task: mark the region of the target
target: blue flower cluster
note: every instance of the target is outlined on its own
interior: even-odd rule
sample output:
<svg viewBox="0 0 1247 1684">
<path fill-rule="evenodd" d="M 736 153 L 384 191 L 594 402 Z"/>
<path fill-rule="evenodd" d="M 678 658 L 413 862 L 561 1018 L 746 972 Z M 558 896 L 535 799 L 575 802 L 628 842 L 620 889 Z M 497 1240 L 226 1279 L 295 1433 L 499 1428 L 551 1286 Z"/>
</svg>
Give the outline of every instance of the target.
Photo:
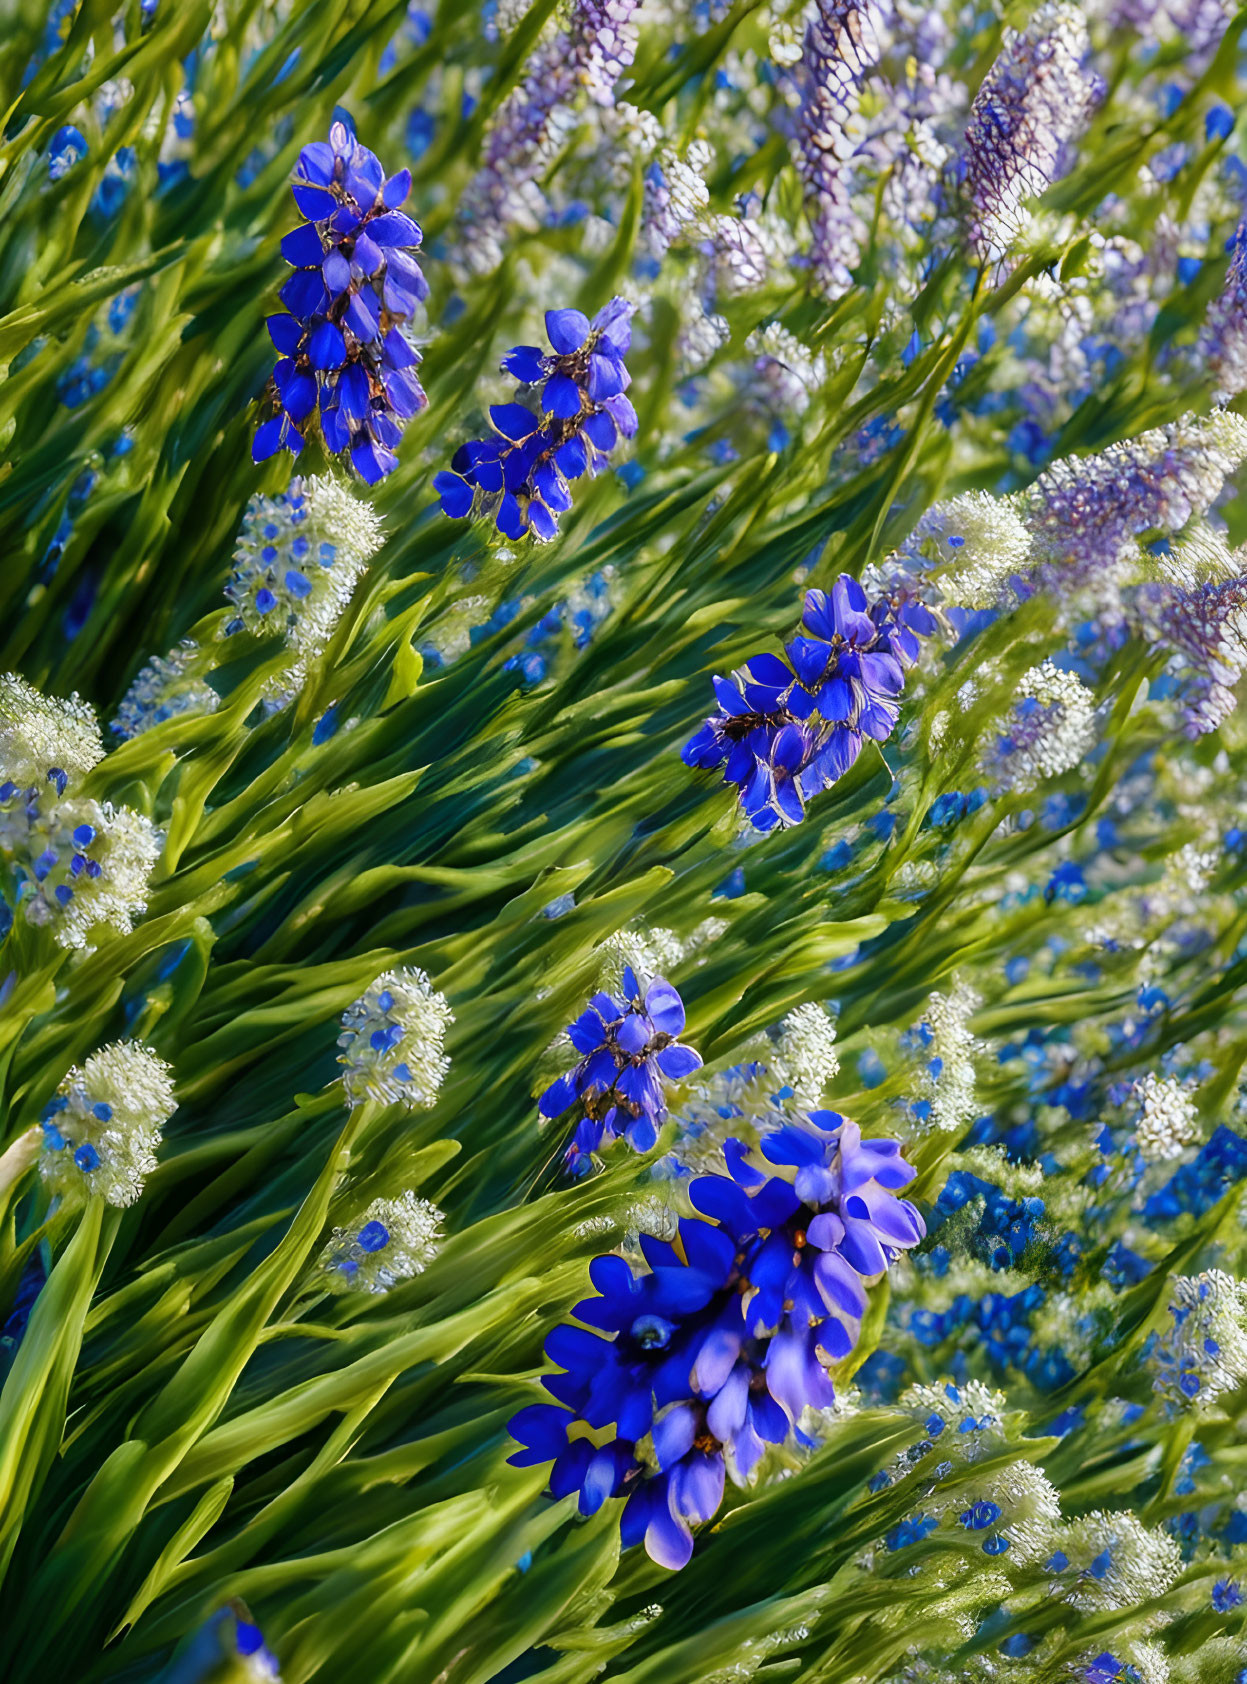
<svg viewBox="0 0 1247 1684">
<path fill-rule="evenodd" d="M 282 240 L 282 254 L 295 271 L 280 291 L 287 313 L 268 317 L 267 328 L 279 355 L 271 382 L 279 412 L 259 427 L 252 447 L 255 461 L 266 460 L 284 448 L 297 456 L 316 414 L 327 450 L 334 455 L 349 451 L 355 471 L 374 484 L 397 467 L 396 449 L 406 422 L 428 403 L 415 371 L 421 357 L 401 330 L 429 290 L 414 254 L 422 239 L 418 225 L 398 208 L 410 193 L 411 174 L 405 169 L 387 178 L 377 158 L 339 120 L 331 127 L 328 142 L 314 142 L 301 151 L 292 192 L 305 221 Z"/>
<path fill-rule="evenodd" d="M 445 514 L 453 518 L 491 516 L 500 532 L 515 541 L 528 534 L 543 542 L 557 536 L 559 516 L 573 505 L 568 482 L 604 469 L 620 437 L 633 438 L 639 422 L 626 392 L 631 378 L 624 361 L 631 344 L 631 303 L 616 296 L 590 320 L 581 311 L 569 308 L 546 311 L 545 322 L 553 352 L 534 346 L 516 346 L 501 363 L 533 401 L 492 405 L 488 417 L 497 437 L 464 443 L 452 459 L 451 470 L 438 473 L 433 480 Z"/>
<path fill-rule="evenodd" d="M 769 651 L 753 656 L 728 680 L 717 675 L 712 682 L 719 709 L 684 747 L 683 760 L 692 767 L 723 771 L 723 782 L 738 786 L 741 809 L 760 832 L 795 824 L 804 818 L 806 801 L 841 778 L 856 761 L 865 740 L 885 741 L 896 727 L 906 671 L 918 658 L 920 637 L 936 630 L 931 613 L 914 600 L 898 610 L 887 600 L 871 605 L 858 581 L 842 574 L 830 594 L 815 589 L 807 592 L 801 632 L 786 645 L 787 661 Z"/>
<path fill-rule="evenodd" d="M 654 977 L 643 991 L 632 967 L 624 966 L 621 998 L 605 992 L 594 993 L 585 1011 L 565 1031 L 581 1058 L 573 1070 L 555 1080 L 543 1093 L 538 1106 L 543 1116 L 556 1118 L 577 1103 L 583 1111 L 564 1158 L 572 1174 L 582 1173 L 603 1141 L 623 1136 L 637 1152 L 646 1152 L 656 1144 L 658 1130 L 666 1116 L 664 1080 L 681 1081 L 702 1065 L 701 1056 L 677 1040 L 685 1025 L 685 1010 L 678 991 L 662 977 Z"/>
<path fill-rule="evenodd" d="M 727 1474 L 744 1486 L 766 1449 L 797 1434 L 803 1410 L 830 1408 L 836 1396 L 828 1366 L 852 1353 L 867 1304 L 867 1285 L 926 1234 L 923 1219 L 913 1203 L 897 1195 L 916 1175 L 893 1140 L 863 1140 L 855 1123 L 833 1112 L 815 1112 L 764 1134 L 760 1156 L 782 1172 L 773 1176 L 753 1162 L 754 1151 L 735 1139 L 724 1145 L 727 1174 L 702 1176 L 689 1185 L 690 1200 L 700 1215 L 680 1221 L 678 1244 L 642 1237 L 647 1270 L 638 1274 L 616 1254 L 596 1258 L 589 1273 L 598 1295 L 578 1303 L 573 1313 L 581 1326 L 561 1325 L 546 1339 L 546 1354 L 561 1370 L 541 1382 L 556 1402 L 531 1405 L 514 1416 L 509 1429 L 523 1447 L 510 1460 L 521 1467 L 553 1462 L 549 1488 L 557 1498 L 578 1491 L 580 1512 L 592 1514 L 609 1498 L 627 1498 L 620 1525 L 625 1547 L 642 1541 L 656 1563 L 682 1568 L 693 1550 L 692 1525 L 710 1520 L 722 1502 Z"/>
</svg>

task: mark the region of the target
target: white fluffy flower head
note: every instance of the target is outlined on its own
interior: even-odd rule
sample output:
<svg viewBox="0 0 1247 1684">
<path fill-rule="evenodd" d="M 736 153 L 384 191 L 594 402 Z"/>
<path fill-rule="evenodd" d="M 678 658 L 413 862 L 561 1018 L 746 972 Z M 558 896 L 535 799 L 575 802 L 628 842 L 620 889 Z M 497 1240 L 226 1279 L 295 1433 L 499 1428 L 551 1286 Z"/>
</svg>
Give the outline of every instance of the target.
<svg viewBox="0 0 1247 1684">
<path fill-rule="evenodd" d="M 1135 1128 L 1136 1143 L 1142 1156 L 1151 1163 L 1175 1158 L 1198 1138 L 1198 1121 L 1196 1108 L 1186 1087 L 1177 1079 L 1150 1072 L 1134 1085 L 1134 1096 L 1141 1110 Z"/>
<path fill-rule="evenodd" d="M 1095 695 L 1074 673 L 1057 667 L 1047 660 L 1024 674 L 1019 684 L 1016 702 L 1001 728 L 1000 738 L 989 755 L 987 767 L 1002 789 L 1020 792 L 1030 790 L 1042 781 L 1074 769 L 1096 744 Z"/>
<path fill-rule="evenodd" d="M 1148 1351 L 1146 1361 L 1153 1374 L 1153 1388 L 1173 1410 L 1202 1409 L 1222 1394 L 1237 1388 L 1247 1377 L 1247 1283 L 1223 1271 L 1213 1269 L 1194 1276 L 1176 1276 L 1172 1279 L 1169 1312 L 1173 1324 Z"/>
<path fill-rule="evenodd" d="M 360 1291 L 378 1295 L 422 1273 L 439 1250 L 443 1214 L 437 1206 L 407 1190 L 394 1199 L 376 1198 L 353 1224 L 334 1229 L 319 1261 L 324 1285 L 334 1292 Z"/>
<path fill-rule="evenodd" d="M 1024 568 L 1031 546 L 1031 537 L 1012 499 L 974 490 L 934 506 L 923 518 L 914 535 L 948 601 L 975 609 L 996 607 L 1007 593 L 1008 580 Z"/>
<path fill-rule="evenodd" d="M 926 1063 L 923 1075 L 924 1097 L 928 1105 L 927 1122 L 932 1129 L 955 1131 L 974 1121 L 978 1111 L 976 1095 L 976 1061 L 983 1045 L 969 1028 L 969 1019 L 982 1003 L 978 995 L 958 978 L 947 993 L 935 991 L 929 999 L 923 1024 L 929 1036 L 925 1049 Z"/>
<path fill-rule="evenodd" d="M 836 1027 L 821 1006 L 811 1001 L 797 1007 L 782 1020 L 776 1045 L 768 1060 L 770 1073 L 775 1083 L 792 1089 L 797 1105 L 807 1108 L 817 1107 L 821 1102 L 826 1084 L 838 1073 L 840 1066 L 835 1046 Z"/>
<path fill-rule="evenodd" d="M 343 1084 L 352 1105 L 370 1099 L 382 1104 L 397 1103 L 413 1109 L 433 1106 L 451 1062 L 443 1051 L 446 1031 L 453 1018 L 446 997 L 435 990 L 427 974 L 416 967 L 385 972 L 343 1013 L 339 1063 L 344 1066 Z"/>
<path fill-rule="evenodd" d="M 1163 1596 L 1179 1576 L 1183 1566 L 1180 1548 L 1165 1532 L 1145 1526 L 1131 1511 L 1109 1512 L 1096 1510 L 1063 1526 L 1055 1542 L 1078 1578 L 1068 1598 L 1073 1605 L 1086 1611 L 1135 1608 L 1140 1604 Z M 1096 1573 L 1089 1572 L 1095 1562 Z"/>
<path fill-rule="evenodd" d="M 59 946 L 91 952 L 102 926 L 125 935 L 146 908 L 150 877 L 160 854 L 161 838 L 148 819 L 133 809 L 74 797 L 47 806 L 19 799 L 0 803 L 0 855 L 10 864 L 16 882 L 16 902 L 30 924 L 50 927 Z"/>
<path fill-rule="evenodd" d="M 40 1173 L 51 1190 L 63 1197 L 95 1196 L 121 1208 L 138 1200 L 146 1177 L 154 1168 L 163 1126 L 176 1108 L 170 1067 L 148 1048 L 136 1042 L 120 1041 L 103 1047 L 68 1072 L 42 1116 L 43 1142 Z"/>
<path fill-rule="evenodd" d="M 68 786 L 80 780 L 104 755 L 99 725 L 93 709 L 74 693 L 68 700 L 45 696 L 17 675 L 11 673 L 0 676 L 0 792 L 5 785 L 42 792 L 51 783 L 53 795 L 63 794 Z"/>
<path fill-rule="evenodd" d="M 327 476 L 308 480 L 294 479 L 287 491 L 275 497 L 257 495 L 249 503 L 235 548 L 235 566 L 224 592 L 236 609 L 223 628 L 226 636 L 242 630 L 284 638 L 288 646 L 310 656 L 324 648 L 382 536 L 378 517 L 369 505 L 356 499 L 341 482 Z"/>
<path fill-rule="evenodd" d="M 155 656 L 142 667 L 128 689 L 112 722 L 112 729 L 122 738 L 131 739 L 175 717 L 205 715 L 216 711 L 220 704 L 220 695 L 195 671 L 203 652 L 193 640 L 185 639 L 165 656 Z"/>
<path fill-rule="evenodd" d="M 641 981 L 642 987 L 655 977 L 664 976 L 678 965 L 685 956 L 685 945 L 674 931 L 667 927 L 656 926 L 647 928 L 624 928 L 613 935 L 602 945 L 603 965 L 600 985 L 608 991 L 617 992 L 622 988 L 624 968 L 629 966 Z"/>
</svg>

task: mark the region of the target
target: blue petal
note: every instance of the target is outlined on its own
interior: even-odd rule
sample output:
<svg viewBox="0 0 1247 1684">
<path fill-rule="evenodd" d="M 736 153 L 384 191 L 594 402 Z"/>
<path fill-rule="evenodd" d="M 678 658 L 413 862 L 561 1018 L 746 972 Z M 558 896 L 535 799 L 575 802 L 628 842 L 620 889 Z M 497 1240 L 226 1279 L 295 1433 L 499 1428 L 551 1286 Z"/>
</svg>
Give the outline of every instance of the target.
<svg viewBox="0 0 1247 1684">
<path fill-rule="evenodd" d="M 569 375 L 556 373 L 546 381 L 542 398 L 543 409 L 561 419 L 572 419 L 579 415 L 582 405 L 582 396 L 579 386 Z"/>
<path fill-rule="evenodd" d="M 503 360 L 501 366 L 504 371 L 509 373 L 522 384 L 527 385 L 539 383 L 544 377 L 545 373 L 543 354 L 539 348 L 531 346 L 516 346 Z"/>
<path fill-rule="evenodd" d="M 489 413 L 491 423 L 504 437 L 517 442 L 527 439 L 537 430 L 538 418 L 522 404 L 509 403 L 491 406 Z"/>
<path fill-rule="evenodd" d="M 564 308 L 545 312 L 546 330 L 552 345 L 558 353 L 567 354 L 575 352 L 582 346 L 590 331 L 589 319 L 579 310 Z"/>
</svg>

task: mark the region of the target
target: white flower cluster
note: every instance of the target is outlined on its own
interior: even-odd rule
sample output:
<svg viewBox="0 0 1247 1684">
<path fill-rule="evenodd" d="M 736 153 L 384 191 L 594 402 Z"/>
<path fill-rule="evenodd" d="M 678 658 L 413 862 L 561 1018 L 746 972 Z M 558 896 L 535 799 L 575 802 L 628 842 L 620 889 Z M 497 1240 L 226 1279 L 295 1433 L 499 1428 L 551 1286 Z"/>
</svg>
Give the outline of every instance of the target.
<svg viewBox="0 0 1247 1684">
<path fill-rule="evenodd" d="M 355 498 L 341 482 L 328 476 L 306 480 L 294 479 L 286 492 L 274 497 L 258 495 L 249 503 L 236 544 L 234 569 L 224 591 L 236 611 L 224 622 L 223 637 L 245 630 L 255 634 L 282 637 L 294 656 L 288 672 L 270 686 L 269 701 L 274 709 L 288 704 L 304 682 L 310 661 L 324 650 L 370 559 L 382 543 L 381 522 L 371 506 Z"/>
<path fill-rule="evenodd" d="M 425 638 L 425 648 L 433 652 L 441 664 L 449 665 L 468 651 L 471 646 L 471 633 L 474 628 L 484 624 L 490 616 L 492 605 L 488 597 L 477 594 L 457 599 L 439 616 Z"/>
<path fill-rule="evenodd" d="M 1196 1141 L 1199 1133 L 1197 1111 L 1187 1088 L 1177 1079 L 1150 1072 L 1134 1084 L 1133 1093 L 1139 1107 L 1139 1114 L 1135 1127 L 1136 1144 L 1143 1158 L 1151 1163 L 1178 1157 L 1185 1148 Z"/>
<path fill-rule="evenodd" d="M 1174 1276 L 1169 1311 L 1173 1324 L 1147 1353 L 1147 1362 L 1153 1373 L 1153 1389 L 1175 1408 L 1201 1408 L 1247 1380 L 1247 1283 L 1219 1270 L 1207 1270 L 1197 1276 Z"/>
<path fill-rule="evenodd" d="M 1074 769 L 1096 744 L 1095 694 L 1076 674 L 1056 667 L 1050 659 L 1031 669 L 1021 677 L 1014 706 L 1003 723 L 999 739 L 987 757 L 985 768 L 1004 791 L 1024 792 L 1036 787 L 1040 782 Z"/>
<path fill-rule="evenodd" d="M 645 182 L 642 215 L 642 243 L 654 257 L 661 258 L 670 247 L 682 239 L 702 218 L 709 204 L 709 191 L 705 178 L 713 160 L 711 149 L 704 141 L 694 139 L 683 155 L 669 146 L 660 150 Z"/>
<path fill-rule="evenodd" d="M 622 987 L 624 966 L 630 966 L 643 986 L 655 976 L 667 976 L 670 971 L 713 942 L 728 926 L 720 919 L 709 917 L 684 938 L 666 926 L 641 927 L 633 926 L 617 931 L 601 944 L 600 986 L 610 992 L 619 992 Z"/>
<path fill-rule="evenodd" d="M 64 1196 L 94 1195 L 117 1207 L 131 1206 L 140 1196 L 146 1176 L 153 1170 L 163 1127 L 176 1108 L 170 1067 L 140 1043 L 121 1041 L 105 1046 L 68 1072 L 42 1116 L 43 1141 L 40 1162 L 41 1176 L 52 1192 Z"/>
<path fill-rule="evenodd" d="M 1064 1525 L 1055 1541 L 1060 1553 L 1074 1573 L 1074 1585 L 1067 1595 L 1074 1606 L 1089 1612 L 1105 1609 L 1132 1609 L 1167 1593 L 1183 1569 L 1179 1545 L 1163 1531 L 1146 1527 L 1131 1511 L 1109 1512 L 1095 1510 Z M 1164 1615 L 1147 1617 L 1146 1625 L 1163 1623 Z"/>
<path fill-rule="evenodd" d="M 443 1051 L 446 1032 L 454 1017 L 445 996 L 435 990 L 427 974 L 416 967 L 385 972 L 343 1013 L 339 1061 L 344 1067 L 343 1083 L 351 1105 L 370 1099 L 383 1104 L 401 1104 L 411 1109 L 433 1106 L 451 1063 Z"/>
<path fill-rule="evenodd" d="M 922 1424 L 926 1438 L 898 1453 L 886 1470 L 889 1484 L 898 1482 L 926 1464 L 929 1454 L 938 1454 L 941 1475 L 951 1473 L 955 1467 L 968 1465 L 999 1451 L 1003 1438 L 1004 1395 L 973 1379 L 958 1386 L 950 1383 L 918 1383 L 907 1388 L 901 1395 L 896 1406 Z"/>
<path fill-rule="evenodd" d="M 1060 1496 L 1042 1470 L 1029 1461 L 1018 1459 L 977 1477 L 971 1486 L 962 1485 L 957 1492 L 927 1500 L 928 1511 L 947 1519 L 957 1519 L 974 1504 L 987 1503 L 1001 1511 L 990 1530 L 1008 1540 L 1008 1559 L 1020 1566 L 1030 1566 L 1049 1558 L 1061 1523 Z"/>
<path fill-rule="evenodd" d="M 684 943 L 673 930 L 661 926 L 644 929 L 633 927 L 619 930 L 602 945 L 603 968 L 601 974 L 601 986 L 608 991 L 617 992 L 622 988 L 624 967 L 630 967 L 644 988 L 648 981 L 657 976 L 665 976 L 682 961 L 685 951 Z"/>
<path fill-rule="evenodd" d="M 726 1138 L 740 1133 L 743 1119 L 766 1115 L 771 1080 L 760 1066 L 748 1064 L 717 1072 L 702 1082 L 690 1086 L 688 1097 L 675 1115 L 678 1131 L 670 1156 L 678 1166 L 690 1173 L 723 1173 L 723 1143 Z"/>
<path fill-rule="evenodd" d="M 17 675 L 11 673 L 0 676 L 0 784 L 0 800 L 7 800 L 14 792 L 6 786 L 42 793 L 46 784 L 52 784 L 56 793 L 63 793 L 67 783 L 79 780 L 102 759 L 104 751 L 99 726 L 93 709 L 74 693 L 68 700 L 45 696 Z"/>
<path fill-rule="evenodd" d="M 75 696 L 67 702 L 45 697 L 10 674 L 0 681 L 0 855 L 11 871 L 13 899 L 31 925 L 50 926 L 60 946 L 89 952 L 101 925 L 126 934 L 146 906 L 149 878 L 159 856 L 160 838 L 149 820 L 135 810 L 80 796 L 73 786 L 103 757 L 99 725 L 92 710 Z"/>
<path fill-rule="evenodd" d="M 422 1273 L 436 1255 L 440 1245 L 443 1214 L 438 1207 L 409 1190 L 392 1199 L 374 1199 L 354 1225 L 334 1229 L 319 1261 L 324 1285 L 334 1292 L 359 1291 L 378 1295 Z"/>
<path fill-rule="evenodd" d="M 976 1442 L 976 1435 L 1000 1430 L 1006 1403 L 1004 1394 L 975 1379 L 957 1385 L 950 1383 L 918 1383 L 907 1388 L 899 1398 L 899 1407 L 923 1420 L 928 1427 L 930 1436 L 941 1437 L 945 1429 L 952 1428 L 951 1443 L 964 1438 L 968 1443 Z"/>
<path fill-rule="evenodd" d="M 976 1091 L 976 1061 L 984 1045 L 969 1029 L 969 1019 L 982 1003 L 978 995 L 958 978 L 948 993 L 934 992 L 928 1000 L 924 1023 L 930 1037 L 926 1049 L 926 1066 L 923 1074 L 924 1096 L 929 1107 L 926 1120 L 930 1128 L 951 1132 L 968 1126 L 978 1114 Z"/>
<path fill-rule="evenodd" d="M 220 705 L 220 697 L 195 669 L 203 657 L 201 646 L 187 638 L 165 656 L 152 657 L 141 669 L 129 687 L 112 722 L 112 729 L 122 738 L 131 739 L 156 726 L 183 715 L 199 716 L 214 713 Z"/>
<path fill-rule="evenodd" d="M 811 1001 L 794 1008 L 781 1022 L 776 1043 L 768 1058 L 768 1067 L 773 1084 L 791 1088 L 797 1106 L 808 1109 L 820 1106 L 826 1084 L 839 1072 L 840 1062 L 835 1048 L 836 1026 L 821 1006 Z"/>
<path fill-rule="evenodd" d="M 826 360 L 821 353 L 813 352 L 779 323 L 773 322 L 750 333 L 745 342 L 746 350 L 755 358 L 750 385 L 765 406 L 781 414 L 801 415 L 808 409 L 812 397 L 823 388 L 827 375 Z"/>
<path fill-rule="evenodd" d="M 1246 570 L 1242 553 L 1232 551 L 1217 531 L 1200 521 L 1191 526 L 1169 550 L 1150 559 L 1159 578 L 1181 590 L 1192 591 L 1204 584 L 1218 584 L 1239 576 Z"/>
<path fill-rule="evenodd" d="M 1031 545 L 1031 536 L 1013 500 L 974 490 L 932 507 L 919 522 L 908 547 L 917 547 L 931 566 L 935 578 L 947 600 L 969 609 L 996 608 L 1008 594 L 1009 580 L 1024 569 Z"/>
<path fill-rule="evenodd" d="M 966 130 L 966 170 L 968 194 L 974 213 L 972 242 L 984 263 L 1002 264 L 1021 228 L 1023 201 L 1040 195 L 1058 174 L 1066 147 L 1087 122 L 1104 85 L 1084 68 L 1091 53 L 1086 23 L 1080 9 L 1061 0 L 1045 0 L 1031 16 L 1024 30 L 1007 29 L 1000 53 L 978 88 Z"/>
</svg>

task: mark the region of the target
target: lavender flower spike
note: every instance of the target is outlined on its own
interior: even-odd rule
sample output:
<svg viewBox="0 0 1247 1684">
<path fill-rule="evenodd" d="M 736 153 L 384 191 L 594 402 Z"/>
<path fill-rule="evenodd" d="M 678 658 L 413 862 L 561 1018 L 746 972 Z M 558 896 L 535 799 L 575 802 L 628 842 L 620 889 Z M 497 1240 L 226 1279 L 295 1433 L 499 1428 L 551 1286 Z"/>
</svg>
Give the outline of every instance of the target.
<svg viewBox="0 0 1247 1684">
<path fill-rule="evenodd" d="M 1201 359 L 1216 383 L 1217 401 L 1227 402 L 1247 388 L 1247 217 L 1239 224 L 1232 241 L 1232 255 L 1223 290 L 1210 306 L 1199 344 Z"/>
<path fill-rule="evenodd" d="M 1000 266 L 1020 230 L 1022 201 L 1040 194 L 1062 173 L 1064 148 L 1081 132 L 1105 90 L 1100 77 L 1084 68 L 1090 50 L 1085 22 L 1079 9 L 1060 0 L 1044 0 L 1024 31 L 1008 30 L 1000 53 L 977 92 L 966 129 L 964 171 L 972 215 L 971 243 L 985 265 Z"/>
<path fill-rule="evenodd" d="M 852 285 L 852 270 L 858 260 L 864 225 L 851 203 L 852 163 L 855 145 L 849 134 L 865 75 L 880 55 L 883 20 L 875 0 L 819 0 L 817 15 L 810 20 L 805 33 L 799 77 L 802 99 L 795 134 L 798 169 L 804 183 L 812 237 L 808 261 L 817 289 L 833 297 Z"/>
<path fill-rule="evenodd" d="M 1217 412 L 1204 419 L 1188 416 L 1113 445 L 1097 455 L 1057 460 L 1023 495 L 1019 512 L 1033 535 L 1032 562 L 1037 563 L 1037 583 L 1066 592 L 1112 572 L 1137 556 L 1140 537 L 1149 532 L 1175 533 L 1208 511 L 1227 477 L 1247 456 L 1247 420 L 1231 412 Z"/>
<path fill-rule="evenodd" d="M 534 230 L 544 221 L 546 201 L 538 183 L 560 148 L 562 131 L 557 114 L 577 104 L 582 91 L 597 106 L 613 105 L 615 84 L 634 59 L 637 37 L 635 20 L 639 0 L 574 0 L 566 28 L 540 49 L 529 62 L 526 75 L 503 104 L 485 141 L 485 162 L 463 194 L 461 213 L 466 226 L 466 256 L 469 268 L 483 274 L 503 261 L 505 233 L 511 226 Z"/>
</svg>

